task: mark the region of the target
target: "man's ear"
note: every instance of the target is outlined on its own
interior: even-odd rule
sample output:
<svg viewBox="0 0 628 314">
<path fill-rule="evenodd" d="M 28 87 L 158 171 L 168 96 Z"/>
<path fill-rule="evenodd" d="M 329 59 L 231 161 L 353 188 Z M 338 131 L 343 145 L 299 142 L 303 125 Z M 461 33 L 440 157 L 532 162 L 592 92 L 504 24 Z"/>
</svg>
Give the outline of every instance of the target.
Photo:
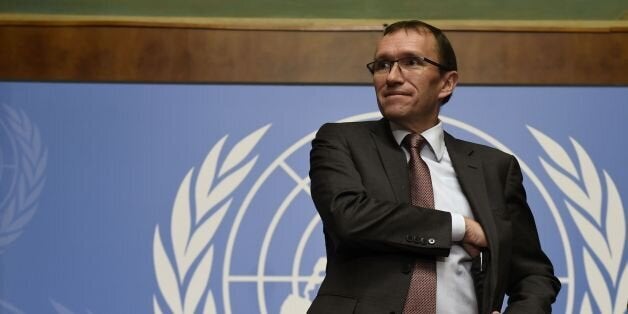
<svg viewBox="0 0 628 314">
<path fill-rule="evenodd" d="M 439 94 L 439 98 L 444 98 L 452 94 L 458 82 L 458 78 L 459 78 L 457 71 L 449 71 L 444 74 L 442 79 L 443 85 Z"/>
</svg>

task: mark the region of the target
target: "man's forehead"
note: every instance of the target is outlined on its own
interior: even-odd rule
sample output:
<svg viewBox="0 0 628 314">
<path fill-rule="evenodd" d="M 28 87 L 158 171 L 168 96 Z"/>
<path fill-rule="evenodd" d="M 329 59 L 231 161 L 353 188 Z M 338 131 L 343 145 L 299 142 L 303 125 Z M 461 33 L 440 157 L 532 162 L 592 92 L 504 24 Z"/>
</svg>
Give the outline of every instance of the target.
<svg viewBox="0 0 628 314">
<path fill-rule="evenodd" d="M 403 55 L 434 53 L 434 55 L 437 51 L 435 36 L 427 29 L 423 28 L 414 29 L 416 28 L 405 29 L 405 28 L 383 35 L 378 41 L 375 52 L 375 56 L 393 53 Z"/>
</svg>

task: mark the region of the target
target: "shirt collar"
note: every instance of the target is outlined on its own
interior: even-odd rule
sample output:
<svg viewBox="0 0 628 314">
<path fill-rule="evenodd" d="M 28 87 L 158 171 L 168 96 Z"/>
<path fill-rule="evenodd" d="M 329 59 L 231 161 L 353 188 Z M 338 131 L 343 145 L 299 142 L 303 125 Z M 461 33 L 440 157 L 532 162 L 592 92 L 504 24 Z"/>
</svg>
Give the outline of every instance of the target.
<svg viewBox="0 0 628 314">
<path fill-rule="evenodd" d="M 444 131 L 442 121 L 439 120 L 438 124 L 427 130 L 421 133 L 428 143 L 435 156 L 437 161 L 440 162 L 444 154 L 445 145 L 444 140 Z M 393 122 L 389 120 L 392 133 L 397 143 L 400 147 L 402 142 L 406 135 L 411 133 Z"/>
</svg>

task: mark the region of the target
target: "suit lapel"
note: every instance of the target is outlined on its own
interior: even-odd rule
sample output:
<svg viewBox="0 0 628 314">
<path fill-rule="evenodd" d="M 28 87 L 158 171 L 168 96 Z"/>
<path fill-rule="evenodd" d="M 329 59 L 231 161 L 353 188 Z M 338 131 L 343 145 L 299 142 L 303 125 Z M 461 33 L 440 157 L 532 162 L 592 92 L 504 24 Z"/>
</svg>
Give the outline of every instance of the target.
<svg viewBox="0 0 628 314">
<path fill-rule="evenodd" d="M 483 168 L 482 162 L 475 156 L 473 147 L 468 146 L 445 132 L 445 143 L 458 179 L 463 191 L 469 202 L 476 218 L 481 222 L 490 216 L 488 194 L 487 194 Z"/>
<path fill-rule="evenodd" d="M 408 176 L 407 163 L 403 152 L 396 142 L 391 132 L 388 120 L 382 119 L 372 125 L 371 136 L 375 144 L 380 160 L 388 178 L 392 190 L 395 197 L 398 202 L 409 203 L 409 195 Z"/>
</svg>

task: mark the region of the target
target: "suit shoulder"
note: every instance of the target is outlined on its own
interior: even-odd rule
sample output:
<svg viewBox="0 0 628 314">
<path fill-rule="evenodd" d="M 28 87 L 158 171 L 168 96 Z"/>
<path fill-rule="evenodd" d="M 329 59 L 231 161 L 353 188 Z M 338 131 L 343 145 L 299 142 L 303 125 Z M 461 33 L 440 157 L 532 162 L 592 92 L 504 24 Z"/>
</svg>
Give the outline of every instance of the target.
<svg viewBox="0 0 628 314">
<path fill-rule="evenodd" d="M 330 134 L 343 135 L 345 136 L 353 134 L 361 134 L 364 132 L 369 132 L 373 127 L 377 126 L 378 121 L 361 121 L 359 122 L 346 122 L 326 123 L 322 125 L 318 131 L 318 135 L 326 134 Z"/>
<path fill-rule="evenodd" d="M 356 129 L 354 130 L 363 129 L 369 129 L 376 125 L 377 124 L 381 122 L 379 121 L 358 121 L 356 122 L 332 122 L 326 123 L 321 126 L 321 130 L 322 128 L 345 129 Z"/>
<path fill-rule="evenodd" d="M 469 148 L 470 149 L 483 156 L 498 159 L 510 160 L 515 157 L 511 154 L 502 151 L 494 147 L 486 145 L 468 141 L 459 139 L 455 139 L 459 144 Z"/>
</svg>

